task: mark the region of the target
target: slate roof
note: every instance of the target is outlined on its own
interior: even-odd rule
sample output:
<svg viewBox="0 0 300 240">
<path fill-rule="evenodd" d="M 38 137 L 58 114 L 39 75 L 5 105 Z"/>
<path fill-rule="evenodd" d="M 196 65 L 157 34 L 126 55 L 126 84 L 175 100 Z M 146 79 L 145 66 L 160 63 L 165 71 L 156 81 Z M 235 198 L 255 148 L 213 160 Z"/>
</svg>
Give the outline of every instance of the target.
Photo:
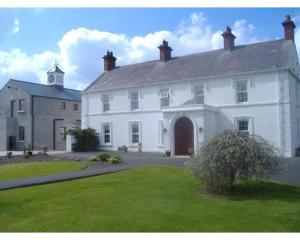
<svg viewBox="0 0 300 240">
<path fill-rule="evenodd" d="M 81 101 L 81 91 L 70 89 L 65 88 L 61 89 L 58 88 L 53 85 L 52 86 L 48 85 L 41 84 L 23 81 L 11 79 L 10 81 L 12 81 L 19 86 L 28 93 L 33 96 L 47 97 L 50 98 L 66 100 L 77 101 Z"/>
<path fill-rule="evenodd" d="M 113 70 L 104 73 L 93 82 L 90 86 L 85 89 L 86 92 L 92 91 L 113 89 L 123 87 L 135 87 L 147 84 L 157 84 L 181 80 L 188 79 L 226 75 L 255 71 L 288 67 L 288 57 L 291 52 L 295 51 L 295 46 L 293 41 L 277 40 L 237 46 L 232 51 L 221 49 L 178 57 L 174 57 L 170 60 L 166 62 L 162 62 L 158 60 L 118 67 Z"/>
</svg>

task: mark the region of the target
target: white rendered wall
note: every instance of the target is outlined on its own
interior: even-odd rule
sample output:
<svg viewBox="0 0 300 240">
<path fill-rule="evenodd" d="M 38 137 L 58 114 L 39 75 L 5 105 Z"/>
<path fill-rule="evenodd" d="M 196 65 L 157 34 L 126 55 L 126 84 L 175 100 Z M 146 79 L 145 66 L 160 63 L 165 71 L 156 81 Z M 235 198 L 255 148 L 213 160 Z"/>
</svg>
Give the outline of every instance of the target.
<svg viewBox="0 0 300 240">
<path fill-rule="evenodd" d="M 191 81 L 186 81 L 158 86 L 147 86 L 135 88 L 115 90 L 108 92 L 111 96 L 111 111 L 107 113 L 102 112 L 101 92 L 91 93 L 83 93 L 82 100 L 82 128 L 90 127 L 95 128 L 101 136 L 101 124 L 105 122 L 112 122 L 112 146 L 105 147 L 116 150 L 118 146 L 125 145 L 129 146 L 129 121 L 140 121 L 142 128 L 142 135 L 141 137 L 144 151 L 163 151 L 158 142 L 158 121 L 163 120 L 164 124 L 168 131 L 164 137 L 164 149 L 171 149 L 173 143 L 171 122 L 183 112 L 191 117 L 195 126 L 197 146 L 201 145 L 201 135 L 199 132 L 199 127 L 203 127 L 203 136 L 205 141 L 210 139 L 217 133 L 229 128 L 235 128 L 235 118 L 246 117 L 251 118 L 252 129 L 252 133 L 259 135 L 274 144 L 277 148 L 281 148 L 282 144 L 289 145 L 288 138 L 289 132 L 281 132 L 281 115 L 288 107 L 279 107 L 280 95 L 280 87 L 278 73 L 277 71 L 244 75 L 243 76 Z M 193 86 L 199 84 L 205 84 L 205 104 L 219 108 L 216 113 L 212 112 L 206 113 L 205 118 L 201 117 L 202 113 L 199 106 L 199 113 L 194 113 L 188 112 L 183 104 L 193 98 Z M 177 113 L 165 115 L 160 107 L 159 88 L 170 87 L 170 108 L 179 106 L 180 108 Z M 235 82 L 238 80 L 246 80 L 248 85 L 248 102 L 240 104 L 236 103 L 236 95 Z M 130 111 L 130 101 L 128 93 L 131 90 L 139 90 L 139 110 L 135 111 Z M 287 112 L 285 115 L 288 120 L 289 115 Z M 283 80 L 284 85 L 289 82 Z"/>
</svg>

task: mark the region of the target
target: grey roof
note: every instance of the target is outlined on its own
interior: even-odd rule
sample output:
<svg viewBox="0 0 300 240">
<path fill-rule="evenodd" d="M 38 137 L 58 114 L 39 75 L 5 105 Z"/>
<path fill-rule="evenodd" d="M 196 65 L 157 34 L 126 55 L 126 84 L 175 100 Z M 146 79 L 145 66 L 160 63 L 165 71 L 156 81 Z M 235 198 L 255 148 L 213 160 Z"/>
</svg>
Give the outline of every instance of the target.
<svg viewBox="0 0 300 240">
<path fill-rule="evenodd" d="M 105 72 L 92 83 L 85 91 L 106 90 L 123 87 L 134 87 L 147 84 L 159 84 L 165 82 L 170 82 L 179 80 L 235 74 L 239 73 L 279 68 L 288 67 L 288 57 L 291 52 L 296 50 L 293 41 L 277 40 L 237 46 L 232 51 L 223 49 L 177 57 L 173 57 L 170 61 L 164 62 L 158 60 L 118 67 L 111 71 Z"/>
<path fill-rule="evenodd" d="M 61 73 L 64 74 L 64 73 L 55 63 L 52 68 L 48 71 L 48 73 L 55 72 Z"/>
<path fill-rule="evenodd" d="M 81 92 L 77 90 L 70 89 L 64 88 L 60 88 L 60 89 L 54 85 L 47 85 L 23 81 L 11 79 L 10 81 L 12 81 L 22 88 L 24 90 L 30 94 L 30 95 L 35 96 L 45 97 L 58 99 L 76 101 L 81 101 Z"/>
</svg>

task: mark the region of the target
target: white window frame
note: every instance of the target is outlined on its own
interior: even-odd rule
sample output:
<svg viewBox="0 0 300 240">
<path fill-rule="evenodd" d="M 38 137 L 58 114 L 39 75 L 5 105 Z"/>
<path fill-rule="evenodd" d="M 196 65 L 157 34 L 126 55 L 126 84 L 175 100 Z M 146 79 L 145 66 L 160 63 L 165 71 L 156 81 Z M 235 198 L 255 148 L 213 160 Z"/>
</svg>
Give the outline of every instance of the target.
<svg viewBox="0 0 300 240">
<path fill-rule="evenodd" d="M 139 121 L 133 121 L 129 122 L 129 145 L 132 146 L 136 146 L 140 143 L 142 142 L 141 139 L 141 122 Z M 140 140 L 136 143 L 133 143 L 133 137 L 132 126 L 135 124 L 139 125 L 138 126 L 138 140 Z"/>
<path fill-rule="evenodd" d="M 236 118 L 235 119 L 235 128 L 240 131 L 243 132 L 248 132 L 250 136 L 251 135 L 253 134 L 253 121 L 251 117 L 238 117 Z M 239 122 L 241 122 L 242 121 L 247 121 L 248 123 L 248 130 L 239 130 Z"/>
<path fill-rule="evenodd" d="M 235 83 L 236 100 L 236 101 L 238 104 L 247 103 L 249 99 L 248 92 L 248 81 L 247 79 L 244 79 L 240 80 L 236 80 Z M 240 84 L 245 84 L 246 88 L 246 90 L 242 89 L 242 90 L 238 88 L 240 88 Z M 245 99 L 241 100 L 240 97 L 240 95 L 242 95 L 245 94 L 246 96 L 246 101 Z"/>
<path fill-rule="evenodd" d="M 196 104 L 204 104 L 205 98 L 205 88 L 204 84 L 198 84 L 200 85 L 196 85 L 193 87 L 194 99 Z M 199 92 L 201 92 L 202 90 L 202 93 L 199 94 Z M 201 100 L 199 101 L 197 101 L 197 100 L 198 97 L 198 100 Z"/>
<path fill-rule="evenodd" d="M 130 110 L 133 111 L 138 110 L 139 108 L 139 92 L 134 90 L 130 91 L 129 92 L 130 106 Z M 136 94 L 137 98 L 138 99 L 134 99 L 133 97 L 133 94 Z M 134 104 L 136 104 L 135 108 L 134 105 Z"/>
<path fill-rule="evenodd" d="M 158 146 L 160 146 L 160 147 L 164 145 L 164 134 L 163 130 L 164 130 L 163 120 L 158 120 Z"/>
<path fill-rule="evenodd" d="M 160 103 L 160 108 L 162 108 L 170 106 L 170 88 L 161 88 L 159 89 Z M 162 104 L 164 100 L 166 100 L 167 98 L 168 104 L 169 105 L 164 105 Z M 165 94 L 162 93 L 162 91 L 164 91 L 165 89 L 167 93 Z"/>
<path fill-rule="evenodd" d="M 110 94 L 108 93 L 103 93 L 102 96 L 102 106 L 103 112 L 109 112 L 111 110 L 110 107 L 110 99 L 111 101 L 110 96 Z M 108 108 L 104 107 L 107 106 L 108 106 Z M 107 96 L 107 100 L 106 98 Z"/>
<path fill-rule="evenodd" d="M 112 123 L 110 122 L 105 122 L 101 124 L 101 129 L 102 135 L 101 133 L 102 137 L 102 141 L 101 145 L 110 146 L 112 145 Z M 109 126 L 109 132 L 110 138 L 110 142 L 106 143 L 105 142 L 105 134 L 106 136 L 105 131 L 105 126 Z"/>
</svg>

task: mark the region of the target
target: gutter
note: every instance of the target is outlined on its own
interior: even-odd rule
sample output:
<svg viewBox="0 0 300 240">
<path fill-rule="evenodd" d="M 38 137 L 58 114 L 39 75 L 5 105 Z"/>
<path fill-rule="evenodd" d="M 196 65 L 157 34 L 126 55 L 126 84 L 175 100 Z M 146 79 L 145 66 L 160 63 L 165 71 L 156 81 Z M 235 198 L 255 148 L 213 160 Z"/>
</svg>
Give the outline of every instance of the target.
<svg viewBox="0 0 300 240">
<path fill-rule="evenodd" d="M 56 146 L 55 141 L 56 139 L 55 138 L 56 134 L 55 136 L 56 122 L 57 121 L 62 121 L 65 119 L 56 118 L 58 119 L 53 119 L 53 150 L 57 149 L 56 148 L 55 144 Z"/>
</svg>

